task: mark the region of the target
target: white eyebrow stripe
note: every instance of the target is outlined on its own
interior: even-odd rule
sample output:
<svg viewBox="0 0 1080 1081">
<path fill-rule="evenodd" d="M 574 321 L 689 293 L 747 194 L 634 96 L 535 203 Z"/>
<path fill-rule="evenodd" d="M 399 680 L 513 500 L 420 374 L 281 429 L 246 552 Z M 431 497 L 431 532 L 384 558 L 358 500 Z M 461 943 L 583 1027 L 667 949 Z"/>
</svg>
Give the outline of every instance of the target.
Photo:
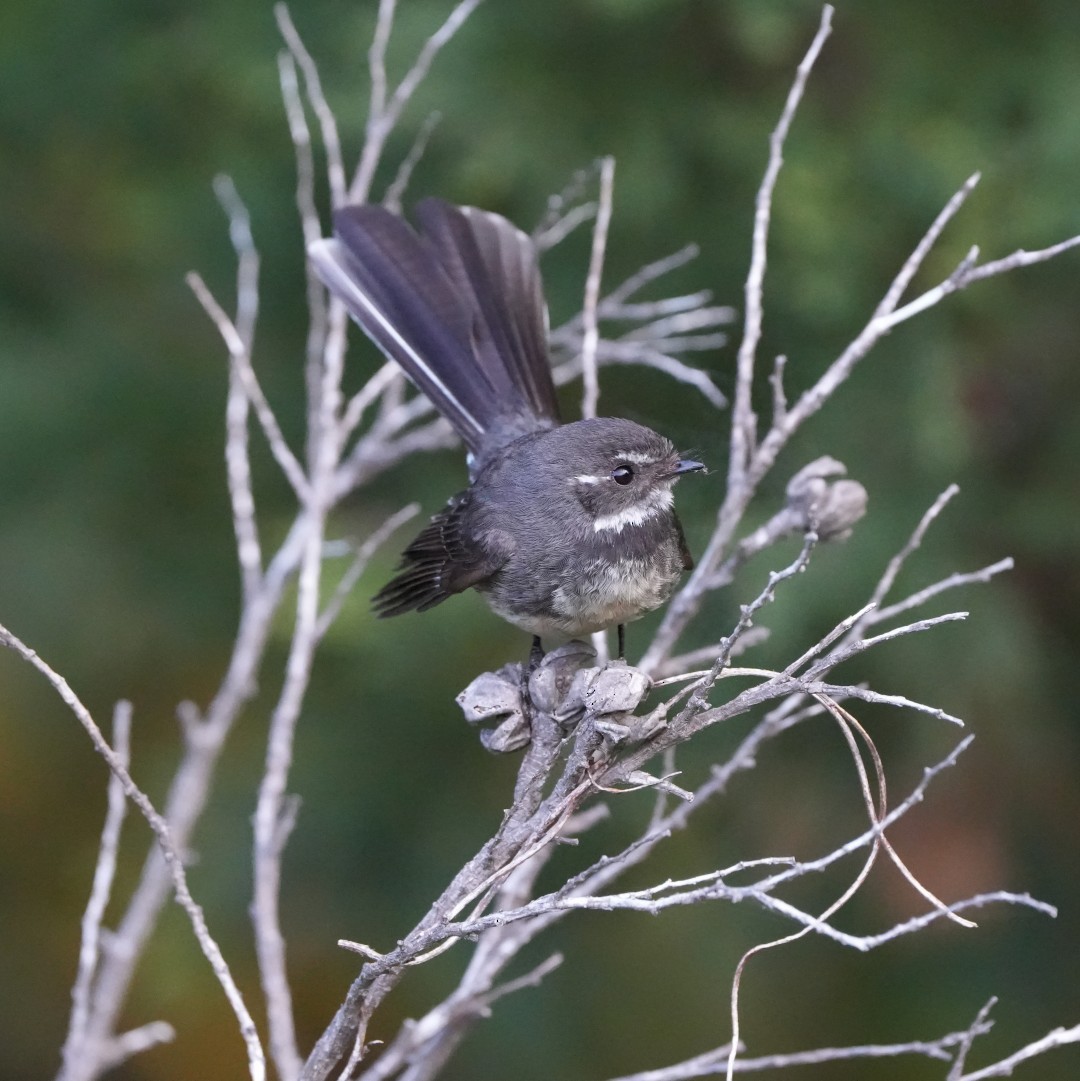
<svg viewBox="0 0 1080 1081">
<path fill-rule="evenodd" d="M 601 483 L 608 479 L 608 475 L 578 475 L 570 478 L 572 483 L 577 483 L 589 485 L 593 485 Z"/>
<path fill-rule="evenodd" d="M 673 504 L 674 498 L 673 492 L 668 488 L 662 488 L 653 493 L 647 500 L 634 504 L 614 513 L 598 516 L 593 521 L 594 532 L 605 532 L 609 531 L 619 533 L 625 528 L 641 524 L 669 510 Z"/>
<path fill-rule="evenodd" d="M 614 460 L 619 460 L 641 465 L 652 464 L 657 464 L 661 459 L 647 453 L 632 451 L 618 451 L 612 456 Z"/>
</svg>

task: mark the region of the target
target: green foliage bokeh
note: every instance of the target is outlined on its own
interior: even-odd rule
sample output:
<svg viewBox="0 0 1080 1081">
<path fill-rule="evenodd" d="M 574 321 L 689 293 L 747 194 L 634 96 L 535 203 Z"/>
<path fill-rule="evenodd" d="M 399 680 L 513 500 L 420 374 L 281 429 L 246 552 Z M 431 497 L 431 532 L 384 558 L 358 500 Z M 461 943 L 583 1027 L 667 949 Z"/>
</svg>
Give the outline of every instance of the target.
<svg viewBox="0 0 1080 1081">
<path fill-rule="evenodd" d="M 268 0 L 156 4 L 7 0 L 0 24 L 0 619 L 60 670 L 103 723 L 116 697 L 134 701 L 134 773 L 159 800 L 177 756 L 176 702 L 205 703 L 222 674 L 235 628 L 238 591 L 222 456 L 226 368 L 220 343 L 182 281 L 196 267 L 223 300 L 232 296 L 233 259 L 211 178 L 227 171 L 250 208 L 263 263 L 256 365 L 290 439 L 301 439 L 304 293 L 290 142 L 277 91 L 278 40 Z M 1056 922 L 1014 909 L 985 912 L 979 931 L 938 930 L 865 957 L 816 941 L 753 962 L 744 987 L 745 1035 L 753 1052 L 928 1037 L 964 1027 L 991 992 L 1003 998 L 987 1055 L 1077 1020 L 1080 928 L 1076 703 L 1080 599 L 1079 252 L 975 287 L 889 336 L 785 455 L 769 493 L 809 458 L 832 453 L 870 490 L 870 513 L 846 546 L 827 549 L 768 613 L 771 659 L 790 658 L 858 605 L 933 497 L 953 480 L 963 489 L 900 583 L 909 588 L 1013 554 L 1016 572 L 943 603 L 972 610 L 972 619 L 866 657 L 852 678 L 938 704 L 975 728 L 976 746 L 894 838 L 914 868 L 947 898 L 998 887 L 1030 891 L 1062 907 Z M 924 287 L 945 275 L 975 242 L 987 258 L 1080 233 L 1080 7 L 1072 0 L 957 5 L 844 3 L 791 135 L 775 204 L 762 360 L 786 353 L 791 394 L 806 386 L 858 329 L 920 234 L 969 173 L 984 179 L 918 279 Z M 820 12 L 810 0 L 553 0 L 541 6 L 488 0 L 439 59 L 391 144 L 383 186 L 430 110 L 442 117 L 411 190 L 493 208 L 529 226 L 575 171 L 608 152 L 618 161 L 607 281 L 695 240 L 703 253 L 676 281 L 741 306 L 754 199 L 772 126 Z M 357 965 L 333 945 L 340 936 L 392 944 L 489 832 L 510 795 L 513 763 L 483 755 L 451 702 L 474 673 L 521 656 L 527 646 L 468 596 L 419 618 L 375 624 L 363 600 L 393 560 L 387 550 L 351 602 L 320 657 L 299 736 L 292 788 L 305 799 L 286 870 L 283 908 L 302 1037 L 309 1044 L 329 1017 Z M 569 920 L 552 940 L 569 961 L 540 988 L 502 1002 L 445 1076 L 585 1079 L 661 1065 L 725 1041 L 727 983 L 740 952 L 780 927 L 754 912 L 713 907 L 647 921 L 630 915 Z M 19 1081 L 55 1071 L 104 801 L 105 773 L 79 729 L 35 673 L 0 654 L 0 1000 L 0 1076 Z M 749 855 L 818 852 L 858 826 L 859 806 L 841 742 L 822 724 L 781 740 L 652 877 L 700 871 Z M 258 994 L 248 935 L 250 811 L 289 627 L 283 621 L 256 701 L 233 736 L 197 847 L 191 883 L 253 1000 Z M 132 1061 L 118 1077 L 242 1077 L 243 1060 L 234 1025 L 180 914 L 170 908 L 141 970 L 126 1022 L 165 1018 L 178 1026 L 178 1042 Z M 602 407 L 655 425 L 717 467 L 710 482 L 686 481 L 680 494 L 692 547 L 707 537 L 723 474 L 726 424 L 692 391 L 625 368 L 604 377 Z M 292 10 L 355 155 L 366 109 L 364 61 L 376 4 L 312 0 Z M 417 458 L 348 503 L 336 527 L 359 536 L 413 495 L 431 512 L 464 481 L 459 454 Z M 900 793 L 954 736 L 924 717 L 867 711 Z M 411 975 L 388 1006 L 379 1037 L 456 978 L 464 950 Z M 878 927 L 918 908 L 907 886 L 883 873 L 853 908 L 852 925 Z M 580 239 L 544 263 L 555 321 L 578 304 L 586 250 Z M 398 74 L 450 5 L 403 1 L 390 61 Z M 255 461 L 265 536 L 280 536 L 293 508 L 265 453 Z M 761 559 L 710 610 L 700 640 L 716 639 L 765 577 Z M 908 1061 L 800 1074 L 806 1078 L 939 1078 L 938 1066 Z M 118 887 L 133 883 L 148 834 L 132 815 Z M 1076 1077 L 1076 1052 L 1029 1064 L 1025 1078 Z M 729 390 L 734 348 L 697 358 Z M 682 765 L 691 773 L 724 745 L 719 733 Z M 359 337 L 350 363 L 367 371 L 374 354 Z"/>
</svg>

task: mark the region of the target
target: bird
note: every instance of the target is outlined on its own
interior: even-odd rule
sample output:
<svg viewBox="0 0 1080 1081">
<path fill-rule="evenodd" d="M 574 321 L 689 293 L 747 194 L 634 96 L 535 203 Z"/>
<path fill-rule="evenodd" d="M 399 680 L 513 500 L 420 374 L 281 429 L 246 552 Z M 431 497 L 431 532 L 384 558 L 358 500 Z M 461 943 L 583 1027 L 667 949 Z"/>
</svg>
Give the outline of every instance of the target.
<svg viewBox="0 0 1080 1081">
<path fill-rule="evenodd" d="M 631 420 L 604 416 L 561 423 L 548 349 L 548 316 L 534 241 L 504 216 L 428 196 L 414 207 L 415 228 L 398 214 L 378 204 L 345 204 L 333 214 L 333 236 L 314 241 L 307 250 L 316 274 L 375 345 L 407 375 L 459 435 L 466 448 L 470 483 L 441 509 L 405 549 L 396 576 L 372 598 L 378 617 L 425 611 L 471 587 L 479 592 L 495 614 L 533 636 L 533 652 L 542 655 L 543 640 L 568 640 L 617 626 L 619 657 L 624 657 L 625 624 L 662 605 L 693 562 L 674 505 L 674 485 L 683 475 L 704 470 L 704 463 L 680 456 L 671 440 Z"/>
</svg>

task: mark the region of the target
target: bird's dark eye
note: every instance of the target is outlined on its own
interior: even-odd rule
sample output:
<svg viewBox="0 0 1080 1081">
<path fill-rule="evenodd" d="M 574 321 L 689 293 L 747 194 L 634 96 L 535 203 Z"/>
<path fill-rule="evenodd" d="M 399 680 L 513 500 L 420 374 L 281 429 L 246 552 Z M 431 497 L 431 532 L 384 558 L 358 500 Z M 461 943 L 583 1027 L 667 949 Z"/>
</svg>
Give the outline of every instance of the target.
<svg viewBox="0 0 1080 1081">
<path fill-rule="evenodd" d="M 628 485 L 634 478 L 634 471 L 628 466 L 618 466 L 612 471 L 611 476 L 619 485 Z"/>
</svg>

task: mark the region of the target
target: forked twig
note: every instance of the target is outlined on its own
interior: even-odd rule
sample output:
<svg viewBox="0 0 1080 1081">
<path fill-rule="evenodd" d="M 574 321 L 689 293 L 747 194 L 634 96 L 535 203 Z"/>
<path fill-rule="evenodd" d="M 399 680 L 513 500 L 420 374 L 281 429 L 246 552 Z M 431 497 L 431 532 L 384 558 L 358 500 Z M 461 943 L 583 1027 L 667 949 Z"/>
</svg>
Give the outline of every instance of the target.
<svg viewBox="0 0 1080 1081">
<path fill-rule="evenodd" d="M 265 1058 L 256 1027 L 220 948 L 210 932 L 202 909 L 191 895 L 184 866 L 166 821 L 157 811 L 147 795 L 136 785 L 120 755 L 110 746 L 88 710 L 64 679 L 31 649 L 5 627 L 0 624 L 0 645 L 10 648 L 44 676 L 86 731 L 94 748 L 120 783 L 127 798 L 135 804 L 155 835 L 159 849 L 171 874 L 176 899 L 188 916 L 197 940 L 236 1017 L 247 1052 L 249 1073 L 252 1081 L 266 1081 Z"/>
</svg>

